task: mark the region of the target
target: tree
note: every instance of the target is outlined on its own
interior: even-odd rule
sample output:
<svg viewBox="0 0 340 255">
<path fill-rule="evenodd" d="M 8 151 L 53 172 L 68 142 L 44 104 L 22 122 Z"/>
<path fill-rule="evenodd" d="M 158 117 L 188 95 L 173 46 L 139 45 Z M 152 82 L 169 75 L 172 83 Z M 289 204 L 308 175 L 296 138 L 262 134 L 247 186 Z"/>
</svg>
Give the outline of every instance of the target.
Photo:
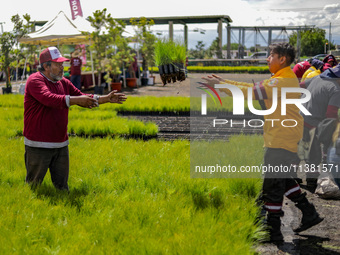
<svg viewBox="0 0 340 255">
<path fill-rule="evenodd" d="M 135 54 L 131 52 L 131 48 L 128 45 L 129 41 L 128 38 L 123 37 L 122 33 L 124 32 L 126 25 L 123 21 L 119 21 L 112 18 L 113 17 L 108 17 L 106 26 L 110 40 L 109 43 L 110 46 L 107 52 L 107 60 L 105 66 L 105 70 L 107 73 L 104 79 L 109 83 L 111 83 L 111 75 L 113 75 L 115 79 L 115 82 L 119 82 L 116 77 L 121 73 L 121 68 L 125 73 L 125 68 L 129 66 L 132 61 Z M 124 80 L 125 83 L 125 77 Z"/>
<path fill-rule="evenodd" d="M 204 41 L 198 41 L 196 47 L 195 45 L 195 49 L 191 49 L 189 52 L 190 57 L 198 59 L 204 59 L 205 55 L 205 48 L 204 50 L 205 44 L 202 42 Z"/>
<path fill-rule="evenodd" d="M 16 66 L 18 65 L 18 57 L 21 52 L 18 48 L 18 43 L 19 39 L 26 35 L 29 31 L 29 28 L 33 26 L 30 23 L 30 16 L 27 14 L 23 15 L 25 22 L 21 19 L 19 15 L 12 16 L 11 20 L 14 25 L 13 32 L 4 32 L 0 37 L 0 62 L 1 70 L 5 72 L 6 78 L 6 88 L 11 88 L 10 75 L 10 68 L 14 61 Z"/>
<path fill-rule="evenodd" d="M 13 32 L 16 38 L 15 47 L 12 51 L 14 61 L 10 64 L 10 66 L 15 68 L 16 70 L 16 78 L 17 80 L 19 74 L 18 69 L 21 65 L 24 69 L 25 67 L 26 62 L 27 64 L 27 59 L 31 62 L 35 61 L 34 60 L 36 47 L 38 46 L 32 45 L 19 44 L 19 40 L 31 31 L 32 31 L 34 25 L 30 21 L 30 15 L 27 14 L 23 15 L 23 19 L 22 20 L 18 14 L 13 16 L 12 16 L 11 20 L 14 25 Z"/>
<path fill-rule="evenodd" d="M 136 38 L 138 43 L 141 42 L 141 54 L 142 54 L 145 61 L 145 66 L 143 66 L 143 71 L 147 71 L 149 67 L 154 65 L 154 55 L 156 39 L 157 39 L 155 35 L 152 34 L 151 29 L 150 31 L 151 26 L 155 24 L 153 20 L 152 19 L 148 19 L 144 17 L 142 17 L 138 19 L 133 17 L 130 21 L 133 26 L 136 34 Z"/>
<path fill-rule="evenodd" d="M 239 44 L 237 43 L 231 43 L 230 49 L 233 50 L 238 50 L 239 48 Z M 223 51 L 224 50 L 227 50 L 227 44 L 226 44 L 222 46 Z M 244 48 L 245 49 L 246 49 L 245 45 Z"/>
<path fill-rule="evenodd" d="M 300 31 L 301 49 L 301 55 L 306 56 L 311 56 L 319 54 L 324 52 L 324 45 L 329 41 L 324 38 L 326 33 L 324 29 L 316 28 L 314 28 L 310 29 L 306 27 L 306 28 Z M 289 43 L 297 47 L 297 32 L 293 32 L 291 36 L 289 38 Z"/>
<path fill-rule="evenodd" d="M 107 9 L 105 7 L 102 11 L 98 10 L 94 12 L 92 17 L 88 17 L 91 25 L 95 30 L 89 35 L 93 43 L 89 48 L 94 51 L 94 63 L 98 73 L 98 84 L 95 86 L 101 85 L 101 72 L 106 71 L 107 73 L 105 77 L 106 82 L 111 83 L 111 75 L 115 75 L 120 74 L 121 68 L 125 68 L 132 61 L 133 57 L 131 50 L 128 46 L 128 39 L 123 37 L 122 34 L 124 32 L 126 24 L 122 21 L 117 20 L 112 18 L 111 15 L 106 13 Z"/>
<path fill-rule="evenodd" d="M 13 60 L 13 55 L 11 54 L 13 50 L 13 48 L 16 42 L 16 39 L 13 33 L 8 32 L 4 32 L 1 36 L 0 38 L 1 52 L 0 50 L 1 55 L 0 58 L 1 70 L 5 72 L 6 80 L 6 88 L 7 88 L 11 87 L 10 78 L 10 65 Z"/>
<path fill-rule="evenodd" d="M 111 39 L 104 29 L 106 25 L 107 19 L 111 17 L 111 15 L 106 13 L 107 9 L 105 7 L 102 11 L 98 10 L 93 12 L 93 16 L 89 16 L 88 19 L 92 27 L 96 29 L 90 35 L 91 40 L 92 44 L 89 49 L 94 51 L 93 59 L 94 65 L 98 73 L 98 84 L 95 84 L 95 86 L 101 86 L 101 74 L 105 67 L 104 60 L 106 56 L 107 51 L 109 48 L 109 43 Z"/>
<path fill-rule="evenodd" d="M 207 51 L 207 55 L 210 59 L 211 58 L 214 56 L 218 56 L 216 57 L 221 58 L 222 56 L 222 52 L 219 46 L 219 37 L 216 37 L 214 41 L 213 41 L 211 45 L 208 49 Z"/>
</svg>

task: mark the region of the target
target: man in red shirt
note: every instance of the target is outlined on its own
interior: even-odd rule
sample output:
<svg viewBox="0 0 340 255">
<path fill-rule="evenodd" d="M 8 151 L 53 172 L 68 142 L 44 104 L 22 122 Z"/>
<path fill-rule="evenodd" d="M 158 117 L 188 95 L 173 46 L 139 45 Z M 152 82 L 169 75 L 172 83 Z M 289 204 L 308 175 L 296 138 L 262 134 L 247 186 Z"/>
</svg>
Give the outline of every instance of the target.
<svg viewBox="0 0 340 255">
<path fill-rule="evenodd" d="M 293 71 L 299 80 L 299 82 L 300 82 L 305 73 L 309 68 L 314 67 L 313 69 L 314 71 L 314 68 L 319 69 L 323 66 L 324 63 L 321 61 L 317 59 L 311 59 L 307 61 L 303 61 L 298 63 L 294 66 Z"/>
<path fill-rule="evenodd" d="M 299 82 L 305 72 L 309 67 L 310 69 L 311 65 L 309 61 L 303 61 L 298 63 L 294 66 L 293 71 L 299 80 Z"/>
<path fill-rule="evenodd" d="M 71 55 L 72 56 L 71 59 L 70 63 L 71 65 L 71 77 L 70 79 L 74 86 L 80 90 L 81 88 L 81 71 L 82 61 L 79 57 L 78 51 L 74 51 Z"/>
<path fill-rule="evenodd" d="M 24 104 L 24 126 L 25 164 L 27 172 L 26 179 L 26 183 L 39 184 L 43 181 L 48 169 L 50 170 L 51 178 L 55 187 L 59 189 L 68 190 L 69 159 L 68 144 L 69 144 L 67 130 L 69 106 L 76 105 L 90 109 L 104 103 L 123 103 L 126 99 L 125 94 L 116 94 L 117 91 L 113 91 L 107 95 L 103 96 L 84 94 L 79 90 L 68 80 L 63 77 L 63 62 L 70 60 L 62 56 L 56 47 L 49 47 L 40 54 L 40 63 L 39 72 L 34 73 L 28 78 L 25 89 Z"/>
</svg>

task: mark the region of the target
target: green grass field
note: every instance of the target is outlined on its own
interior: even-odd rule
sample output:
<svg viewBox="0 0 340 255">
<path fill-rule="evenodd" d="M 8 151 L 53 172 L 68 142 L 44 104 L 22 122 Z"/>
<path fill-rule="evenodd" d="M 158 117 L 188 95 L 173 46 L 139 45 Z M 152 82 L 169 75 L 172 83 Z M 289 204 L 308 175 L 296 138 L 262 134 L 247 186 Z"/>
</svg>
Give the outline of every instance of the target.
<svg viewBox="0 0 340 255">
<path fill-rule="evenodd" d="M 48 175 L 41 186 L 35 189 L 25 184 L 24 150 L 23 137 L 19 135 L 23 125 L 22 96 L 0 96 L 0 117 L 1 121 L 0 148 L 0 192 L 2 196 L 0 203 L 0 243 L 0 254 L 255 254 L 255 246 L 264 235 L 262 227 L 255 224 L 258 210 L 254 202 L 261 187 L 261 179 L 190 179 L 190 143 L 186 141 L 169 142 L 150 140 L 146 142 L 141 140 L 114 138 L 107 136 L 99 138 L 70 137 L 70 193 L 55 190 Z M 103 106 L 96 111 L 92 111 L 94 115 L 88 116 L 90 110 L 84 111 L 86 118 L 105 123 L 108 117 Z M 248 143 L 260 143 L 262 139 L 259 135 L 240 139 Z M 224 144 L 230 155 L 236 153 L 234 144 L 238 137 L 234 137 L 234 142 Z M 82 111 L 73 107 L 70 114 L 70 126 L 78 122 L 77 114 L 72 118 L 72 111 Z M 248 146 L 244 146 L 244 153 L 249 153 Z M 246 158 L 242 164 L 247 164 Z"/>
</svg>

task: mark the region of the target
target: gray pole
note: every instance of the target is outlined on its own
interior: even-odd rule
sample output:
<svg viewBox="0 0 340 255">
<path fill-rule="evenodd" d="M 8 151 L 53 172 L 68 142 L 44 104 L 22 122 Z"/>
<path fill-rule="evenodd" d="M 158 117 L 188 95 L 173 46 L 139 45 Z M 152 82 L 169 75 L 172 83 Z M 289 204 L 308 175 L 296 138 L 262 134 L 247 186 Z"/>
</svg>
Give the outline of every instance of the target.
<svg viewBox="0 0 340 255">
<path fill-rule="evenodd" d="M 267 47 L 268 57 L 270 53 L 269 45 L 270 46 L 272 42 L 272 30 L 270 27 L 268 30 L 268 49 Z"/>
<path fill-rule="evenodd" d="M 329 38 L 328 49 L 330 52 L 331 37 L 332 39 L 331 28 L 331 24 L 330 22 L 329 29 Z"/>
<path fill-rule="evenodd" d="M 188 49 L 188 26 L 186 25 L 184 25 L 184 41 L 186 48 L 187 51 Z"/>
<path fill-rule="evenodd" d="M 227 59 L 231 59 L 231 28 L 229 22 L 227 25 Z"/>
<path fill-rule="evenodd" d="M 223 23 L 222 19 L 219 19 L 218 22 L 218 33 L 219 43 L 218 58 L 220 58 L 221 60 L 222 56 L 222 33 Z"/>
<path fill-rule="evenodd" d="M 299 28 L 297 31 L 297 62 L 300 62 L 301 46 L 301 32 Z"/>
<path fill-rule="evenodd" d="M 169 21 L 169 40 L 173 41 L 173 21 Z"/>
<path fill-rule="evenodd" d="M 243 57 L 241 57 L 242 55 L 242 51 L 241 46 L 242 48 L 241 39 L 241 34 L 242 30 L 240 29 L 239 30 L 238 48 L 238 57 L 236 58 L 240 58 L 239 59 Z"/>
<path fill-rule="evenodd" d="M 5 24 L 5 22 L 0 22 L 1 26 L 1 34 L 3 34 L 3 24 Z"/>
</svg>

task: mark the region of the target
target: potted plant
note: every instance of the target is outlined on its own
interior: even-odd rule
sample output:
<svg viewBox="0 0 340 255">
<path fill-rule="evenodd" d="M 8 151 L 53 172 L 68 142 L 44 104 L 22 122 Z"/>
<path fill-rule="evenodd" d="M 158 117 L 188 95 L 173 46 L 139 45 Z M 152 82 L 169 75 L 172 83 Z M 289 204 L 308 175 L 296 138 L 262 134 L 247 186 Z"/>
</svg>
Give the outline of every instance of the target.
<svg viewBox="0 0 340 255">
<path fill-rule="evenodd" d="M 125 68 L 129 66 L 134 59 L 134 55 L 132 52 L 130 47 L 128 46 L 129 40 L 122 35 L 126 25 L 123 21 L 119 21 L 112 18 L 113 17 L 107 17 L 107 26 L 108 34 L 110 38 L 109 44 L 111 48 L 107 51 L 108 61 L 105 65 L 106 76 L 105 77 L 106 81 L 110 84 L 112 89 L 116 89 L 120 87 L 121 89 L 120 75 L 123 69 L 123 82 L 125 79 Z M 129 86 L 128 79 L 126 79 L 128 87 Z"/>
<path fill-rule="evenodd" d="M 156 38 L 156 36 L 152 34 L 150 27 L 155 24 L 153 20 L 152 19 L 148 19 L 144 17 L 139 17 L 141 18 L 133 18 L 129 21 L 134 27 L 134 28 L 136 35 L 136 41 L 141 43 L 140 53 L 141 53 L 143 60 L 142 68 L 143 70 L 142 85 L 143 83 L 146 85 L 150 83 L 149 71 L 149 67 L 153 66 L 154 64 L 154 53 Z M 153 78 L 150 79 L 153 81 Z"/>
<path fill-rule="evenodd" d="M 186 48 L 184 44 L 178 41 L 174 43 L 174 48 L 172 60 L 173 62 L 175 72 L 174 73 L 174 77 L 179 81 L 184 81 L 186 78 L 185 72 L 186 52 Z"/>
<path fill-rule="evenodd" d="M 151 74 L 148 78 L 148 85 L 153 85 L 155 82 L 155 76 L 153 76 L 153 70 L 152 68 L 155 64 L 154 57 L 154 53 L 156 38 L 157 37 L 150 32 L 145 35 L 144 45 L 143 46 L 143 50 L 145 53 L 146 66 L 146 70 L 148 70 L 150 69 Z"/>
<path fill-rule="evenodd" d="M 185 75 L 184 64 L 186 57 L 186 49 L 183 43 L 162 39 L 164 40 L 160 40 L 156 43 L 155 50 L 155 62 L 159 69 L 159 73 L 164 86 L 166 83 L 175 82 L 178 80 L 181 81 L 185 80 Z"/>
<path fill-rule="evenodd" d="M 93 16 L 89 16 L 88 19 L 91 25 L 96 30 L 89 34 L 90 39 L 92 43 L 90 46 L 90 50 L 94 52 L 93 56 L 93 60 L 94 66 L 97 71 L 98 77 L 98 81 L 95 85 L 95 93 L 99 94 L 103 94 L 103 87 L 101 86 L 102 82 L 101 79 L 102 75 L 101 74 L 105 67 L 105 60 L 111 39 L 104 29 L 106 27 L 107 21 L 111 16 L 110 14 L 106 14 L 107 9 L 105 7 L 102 11 L 96 10 L 93 14 Z"/>
<path fill-rule="evenodd" d="M 168 72 L 168 70 L 165 70 L 164 67 L 169 61 L 170 63 L 170 53 L 168 52 L 166 40 L 165 39 L 161 39 L 157 41 L 155 45 L 155 56 L 154 54 L 155 62 L 156 66 L 158 66 L 160 77 L 162 81 L 164 87 L 165 84 L 166 86 L 167 81 L 166 72 Z"/>
<path fill-rule="evenodd" d="M 117 62 L 115 56 L 110 57 L 110 58 L 105 60 L 105 67 L 106 75 L 103 77 L 110 86 L 110 89 L 113 90 L 121 91 L 122 87 L 122 84 L 119 78 L 121 71 L 118 60 Z"/>
</svg>

